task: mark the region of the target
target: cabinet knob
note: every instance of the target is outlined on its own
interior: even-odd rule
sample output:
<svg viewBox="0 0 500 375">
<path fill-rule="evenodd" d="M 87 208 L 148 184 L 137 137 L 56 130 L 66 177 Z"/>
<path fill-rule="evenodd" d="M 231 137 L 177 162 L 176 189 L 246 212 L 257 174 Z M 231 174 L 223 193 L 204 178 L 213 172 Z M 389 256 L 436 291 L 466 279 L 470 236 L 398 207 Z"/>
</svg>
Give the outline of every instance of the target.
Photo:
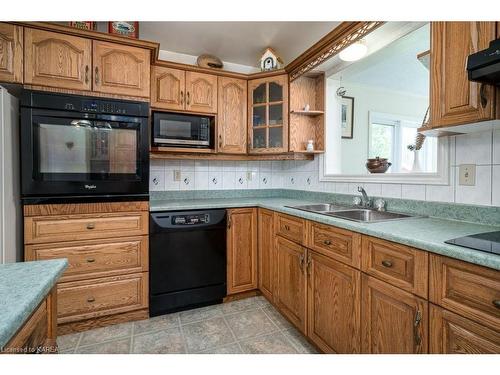
<svg viewBox="0 0 500 375">
<path fill-rule="evenodd" d="M 291 228 L 287 225 L 284 225 L 284 229 L 287 231 L 291 230 L 289 229 Z"/>
<path fill-rule="evenodd" d="M 86 227 L 87 229 L 91 230 L 95 228 L 95 224 L 93 223 L 88 223 Z"/>
<path fill-rule="evenodd" d="M 324 240 L 323 243 L 328 246 L 331 245 L 331 241 L 329 240 Z"/>
<path fill-rule="evenodd" d="M 89 258 L 85 261 L 87 261 L 87 263 L 94 263 L 95 261 L 95 259 L 93 258 Z"/>
<path fill-rule="evenodd" d="M 493 300 L 492 303 L 495 307 L 500 309 L 500 300 Z"/>
<path fill-rule="evenodd" d="M 391 261 L 387 260 L 383 260 L 381 263 L 384 267 L 391 268 L 393 264 Z"/>
<path fill-rule="evenodd" d="M 87 302 L 90 303 L 94 302 L 95 300 L 95 298 L 93 297 L 89 297 L 88 299 L 87 297 Z"/>
</svg>

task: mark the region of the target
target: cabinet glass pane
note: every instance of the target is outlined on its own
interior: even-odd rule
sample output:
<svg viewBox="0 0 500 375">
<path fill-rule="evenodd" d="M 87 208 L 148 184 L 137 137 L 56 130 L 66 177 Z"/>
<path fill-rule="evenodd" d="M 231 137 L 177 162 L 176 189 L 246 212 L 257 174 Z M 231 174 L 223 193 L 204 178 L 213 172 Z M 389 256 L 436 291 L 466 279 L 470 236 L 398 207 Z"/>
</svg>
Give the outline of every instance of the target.
<svg viewBox="0 0 500 375">
<path fill-rule="evenodd" d="M 280 85 L 274 82 L 270 82 L 269 85 L 269 101 L 271 102 L 282 101 L 283 99 L 283 87 Z"/>
<path fill-rule="evenodd" d="M 267 84 L 263 83 L 257 87 L 253 90 L 253 103 L 256 104 L 261 103 L 265 103 L 266 101 L 267 94 L 266 91 L 266 85 Z"/>
<path fill-rule="evenodd" d="M 253 107 L 253 126 L 259 126 L 266 125 L 266 107 L 265 105 L 263 106 Z"/>
<path fill-rule="evenodd" d="M 283 122 L 283 106 L 284 105 L 280 104 L 269 105 L 269 125 L 281 125 Z"/>
<path fill-rule="evenodd" d="M 283 147 L 283 128 L 281 127 L 277 127 L 275 128 L 269 128 L 269 146 L 270 148 Z"/>
<path fill-rule="evenodd" d="M 266 128 L 261 128 L 263 129 L 254 129 L 253 132 L 253 147 L 254 149 L 259 148 L 266 148 Z"/>
</svg>

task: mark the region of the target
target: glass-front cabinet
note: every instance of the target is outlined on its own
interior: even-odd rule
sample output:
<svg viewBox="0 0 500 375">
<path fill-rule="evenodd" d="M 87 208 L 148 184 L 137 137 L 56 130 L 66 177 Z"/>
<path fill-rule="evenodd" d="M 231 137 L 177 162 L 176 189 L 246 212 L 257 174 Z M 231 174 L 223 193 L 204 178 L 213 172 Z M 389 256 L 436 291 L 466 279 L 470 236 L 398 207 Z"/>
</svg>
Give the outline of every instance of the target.
<svg viewBox="0 0 500 375">
<path fill-rule="evenodd" d="M 286 74 L 263 78 L 249 81 L 248 87 L 249 93 L 248 111 L 249 119 L 249 153 L 282 153 L 288 151 L 288 76 Z"/>
</svg>

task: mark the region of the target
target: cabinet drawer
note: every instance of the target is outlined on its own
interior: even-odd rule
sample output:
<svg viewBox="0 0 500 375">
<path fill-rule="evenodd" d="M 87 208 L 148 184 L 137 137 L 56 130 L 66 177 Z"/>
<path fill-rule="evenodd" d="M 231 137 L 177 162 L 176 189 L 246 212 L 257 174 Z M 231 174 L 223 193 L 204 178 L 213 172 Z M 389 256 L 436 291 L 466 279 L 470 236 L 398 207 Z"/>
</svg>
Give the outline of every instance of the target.
<svg viewBox="0 0 500 375">
<path fill-rule="evenodd" d="M 16 354 L 31 353 L 41 353 L 40 349 L 44 346 L 47 338 L 48 324 L 47 301 L 45 299 L 9 342 L 4 349 L 6 353 Z"/>
<path fill-rule="evenodd" d="M 148 307 L 148 273 L 134 274 L 81 281 L 69 282 L 58 284 L 58 324 L 69 322 L 146 308 Z"/>
<path fill-rule="evenodd" d="M 302 219 L 287 215 L 283 214 L 275 214 L 275 226 L 276 234 L 291 240 L 300 244 L 305 245 L 306 239 L 305 221 Z"/>
<path fill-rule="evenodd" d="M 124 236 L 144 235 L 148 234 L 148 212 L 124 212 L 122 213 L 107 213 L 68 215 L 46 216 L 25 217 L 25 244 L 81 240 L 101 238 L 108 238 Z"/>
<path fill-rule="evenodd" d="M 361 234 L 313 222 L 308 222 L 309 226 L 308 247 L 318 252 L 331 258 L 355 267 L 360 268 L 361 240 Z"/>
<path fill-rule="evenodd" d="M 406 246 L 367 236 L 363 236 L 362 243 L 362 269 L 364 272 L 424 298 L 428 297 L 428 253 Z"/>
<path fill-rule="evenodd" d="M 429 299 L 434 303 L 454 312 L 469 318 L 499 331 L 500 323 L 500 273 L 499 271 L 449 258 L 435 255 L 431 255 L 430 260 L 430 274 Z"/>
<path fill-rule="evenodd" d="M 46 244 L 26 245 L 27 260 L 43 260 L 61 258 L 68 258 L 68 267 L 60 281 L 69 281 L 114 275 L 118 274 L 148 271 L 148 236 L 138 236 L 115 239 L 80 241 Z"/>
</svg>

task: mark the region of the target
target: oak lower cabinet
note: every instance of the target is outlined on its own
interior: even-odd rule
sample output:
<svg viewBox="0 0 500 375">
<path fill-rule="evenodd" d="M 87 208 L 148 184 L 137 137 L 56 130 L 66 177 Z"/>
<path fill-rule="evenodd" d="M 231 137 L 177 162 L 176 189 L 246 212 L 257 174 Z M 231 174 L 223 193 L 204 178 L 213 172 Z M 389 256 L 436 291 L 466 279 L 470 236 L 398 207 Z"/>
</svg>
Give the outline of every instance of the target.
<svg viewBox="0 0 500 375">
<path fill-rule="evenodd" d="M 92 40 L 84 38 L 36 29 L 24 28 L 25 37 L 24 54 L 24 83 L 34 85 L 49 86 L 59 88 L 79 90 L 91 90 L 92 86 Z"/>
<path fill-rule="evenodd" d="M 363 353 L 408 354 L 428 353 L 428 301 L 367 275 L 362 274 L 362 311 L 361 315 L 362 329 L 361 347 Z"/>
<path fill-rule="evenodd" d="M 269 300 L 273 300 L 275 284 L 275 263 L 274 234 L 274 216 L 273 212 L 268 210 L 259 208 L 258 211 L 258 286 L 263 295 Z"/>
<path fill-rule="evenodd" d="M 360 353 L 361 349 L 360 303 L 361 293 L 361 272 L 337 261 L 309 250 L 307 259 L 308 281 L 307 305 L 308 325 L 307 333 L 309 338 L 326 353 Z"/>
<path fill-rule="evenodd" d="M 247 150 L 247 81 L 228 77 L 218 77 L 218 83 L 217 140 L 217 151 L 221 153 L 238 154 L 246 154 Z"/>
<path fill-rule="evenodd" d="M 228 295 L 256 289 L 258 285 L 257 278 L 257 208 L 237 208 L 227 210 L 228 233 L 227 231 L 227 291 Z"/>
<path fill-rule="evenodd" d="M 0 22 L 0 82 L 19 83 L 23 83 L 23 27 Z"/>
<path fill-rule="evenodd" d="M 430 353 L 435 354 L 496 354 L 500 353 L 500 332 L 493 330 L 466 318 L 437 306 L 430 304 Z"/>
<path fill-rule="evenodd" d="M 306 249 L 300 245 L 278 236 L 275 241 L 276 265 L 275 264 L 276 282 L 274 290 L 274 302 L 278 308 L 301 332 L 306 333 L 306 315 L 307 311 L 306 306 L 307 281 L 306 274 Z"/>
<path fill-rule="evenodd" d="M 430 127 L 437 128 L 494 119 L 498 117 L 497 108 L 497 95 L 498 91 L 495 86 L 469 81 L 466 68 L 467 57 L 472 54 L 488 47 L 490 41 L 496 39 L 496 22 L 431 22 L 431 58 L 430 67 L 431 81 L 430 98 L 431 108 Z"/>
</svg>

